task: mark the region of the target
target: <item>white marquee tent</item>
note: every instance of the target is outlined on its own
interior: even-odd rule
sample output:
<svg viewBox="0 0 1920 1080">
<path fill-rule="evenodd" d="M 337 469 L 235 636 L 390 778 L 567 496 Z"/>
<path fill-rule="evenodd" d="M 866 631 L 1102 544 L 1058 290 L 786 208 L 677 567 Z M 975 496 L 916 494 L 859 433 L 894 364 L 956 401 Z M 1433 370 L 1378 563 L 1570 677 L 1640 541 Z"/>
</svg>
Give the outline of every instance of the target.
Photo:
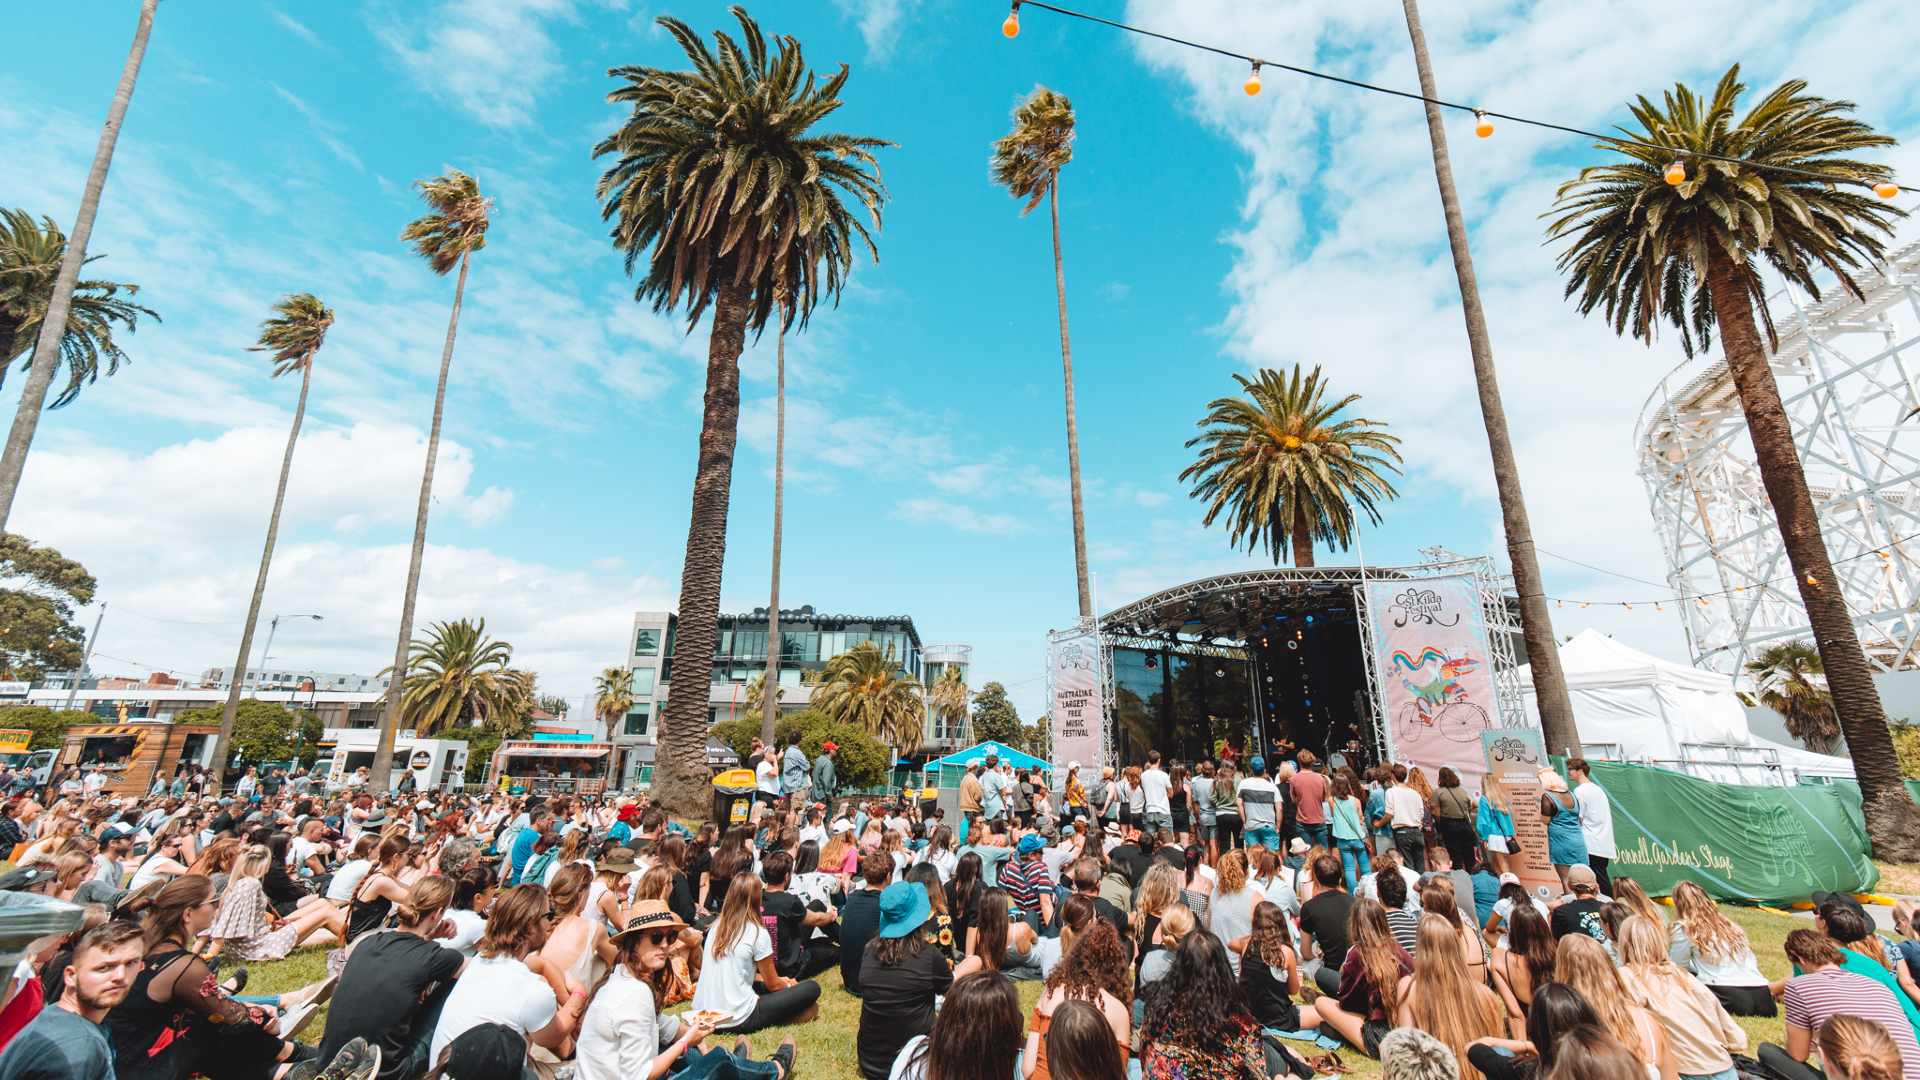
<svg viewBox="0 0 1920 1080">
<path fill-rule="evenodd" d="M 1682 768 L 1710 779 L 1753 782 L 1763 779 L 1754 769 L 1777 774 L 1772 765 L 1812 775 L 1852 776 L 1850 762 L 1754 737 L 1730 677 L 1645 654 L 1589 628 L 1559 649 L 1580 738 L 1593 756 Z M 1530 721 L 1539 722 L 1529 666 L 1519 672 L 1526 688 L 1525 705 Z"/>
</svg>

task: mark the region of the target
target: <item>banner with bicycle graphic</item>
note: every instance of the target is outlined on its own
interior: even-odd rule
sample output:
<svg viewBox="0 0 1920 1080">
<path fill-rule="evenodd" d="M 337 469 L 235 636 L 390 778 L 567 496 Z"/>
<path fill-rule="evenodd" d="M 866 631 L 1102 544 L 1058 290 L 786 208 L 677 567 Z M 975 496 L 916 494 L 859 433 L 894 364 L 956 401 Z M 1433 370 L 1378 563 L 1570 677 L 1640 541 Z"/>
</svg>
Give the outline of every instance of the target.
<svg viewBox="0 0 1920 1080">
<path fill-rule="evenodd" d="M 1431 783 L 1440 766 L 1454 768 L 1468 788 L 1477 789 L 1486 769 L 1480 734 L 1500 725 L 1493 666 L 1477 580 L 1468 574 L 1416 580 L 1371 580 L 1366 586 L 1386 743 L 1391 760 L 1424 768 Z"/>
</svg>

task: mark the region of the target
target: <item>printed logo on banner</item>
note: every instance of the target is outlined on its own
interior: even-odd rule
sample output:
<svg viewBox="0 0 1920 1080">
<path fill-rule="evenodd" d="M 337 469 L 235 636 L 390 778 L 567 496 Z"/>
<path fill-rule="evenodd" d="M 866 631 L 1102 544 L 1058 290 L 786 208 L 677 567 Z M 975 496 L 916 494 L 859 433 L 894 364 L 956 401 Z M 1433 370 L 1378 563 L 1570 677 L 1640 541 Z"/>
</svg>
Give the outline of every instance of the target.
<svg viewBox="0 0 1920 1080">
<path fill-rule="evenodd" d="M 1085 767 L 1098 767 L 1104 759 L 1104 682 L 1100 668 L 1100 649 L 1097 637 L 1092 631 L 1054 637 L 1051 643 L 1049 669 L 1051 688 L 1051 707 L 1049 715 L 1053 763 L 1063 776 L 1067 763 L 1078 761 Z"/>
<path fill-rule="evenodd" d="M 1379 681 L 1384 699 L 1388 746 L 1394 760 L 1435 770 L 1449 766 L 1464 777 L 1478 777 L 1486 771 L 1480 736 L 1497 726 L 1498 711 L 1478 584 L 1470 575 L 1434 579 L 1411 586 L 1402 581 L 1372 581 L 1367 586 Z"/>
</svg>

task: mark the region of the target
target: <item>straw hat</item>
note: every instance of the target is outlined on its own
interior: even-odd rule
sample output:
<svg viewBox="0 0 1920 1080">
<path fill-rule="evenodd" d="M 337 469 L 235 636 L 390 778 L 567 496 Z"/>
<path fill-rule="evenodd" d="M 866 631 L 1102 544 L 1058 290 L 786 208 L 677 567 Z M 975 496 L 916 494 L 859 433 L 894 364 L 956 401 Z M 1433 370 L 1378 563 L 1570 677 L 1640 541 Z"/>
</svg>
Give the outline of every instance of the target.
<svg viewBox="0 0 1920 1080">
<path fill-rule="evenodd" d="M 663 900 L 641 900 L 630 909 L 631 915 L 625 928 L 610 939 L 617 943 L 633 934 L 645 931 L 663 929 L 677 931 L 686 928 L 687 924 L 671 911 Z"/>
</svg>

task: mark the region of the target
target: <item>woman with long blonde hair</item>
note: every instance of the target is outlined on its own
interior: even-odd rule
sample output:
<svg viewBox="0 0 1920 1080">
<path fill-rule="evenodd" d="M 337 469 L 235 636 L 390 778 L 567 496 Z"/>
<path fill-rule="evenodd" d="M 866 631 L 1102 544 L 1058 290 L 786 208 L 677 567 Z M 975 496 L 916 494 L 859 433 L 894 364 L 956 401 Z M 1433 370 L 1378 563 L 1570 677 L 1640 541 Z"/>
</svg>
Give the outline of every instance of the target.
<svg viewBox="0 0 1920 1080">
<path fill-rule="evenodd" d="M 1862 1018 L 1848 1015 L 1836 1015 L 1826 1021 L 1818 1032 L 1817 1039 L 1826 1075 L 1844 1080 L 1900 1080 L 1903 1075 L 1902 1058 L 1899 1049 L 1882 1025 Z"/>
<path fill-rule="evenodd" d="M 1613 901 L 1626 907 L 1631 913 L 1648 919 L 1657 928 L 1664 928 L 1666 924 L 1665 916 L 1642 886 L 1632 877 L 1613 875 L 1611 879 L 1611 893 Z"/>
<path fill-rule="evenodd" d="M 1442 916 L 1431 911 L 1420 918 L 1417 934 L 1413 974 L 1400 979 L 1398 1006 L 1394 1013 L 1398 1025 L 1416 1027 L 1436 1037 L 1454 1053 L 1462 1080 L 1480 1080 L 1481 1074 L 1467 1061 L 1467 1047 L 1477 1039 L 1502 1036 L 1506 1012 L 1499 999 L 1483 982 L 1471 975 L 1458 947 L 1459 929 Z"/>
<path fill-rule="evenodd" d="M 1613 963 L 1597 940 L 1584 934 L 1571 933 L 1559 939 L 1553 980 L 1571 986 L 1588 1001 L 1612 1037 L 1631 1051 L 1660 1080 L 1677 1080 L 1678 1073 L 1662 1023 L 1632 999 Z"/>
<path fill-rule="evenodd" d="M 213 941 L 206 955 L 217 955 L 223 948 L 244 961 L 269 961 L 284 958 L 303 939 L 314 930 L 325 929 L 343 941 L 347 924 L 344 913 L 327 903 L 308 904 L 283 921 L 277 916 L 265 895 L 262 879 L 271 865 L 272 855 L 265 845 L 251 845 L 235 859 L 229 882 L 221 895 L 218 910 L 206 933 Z"/>
<path fill-rule="evenodd" d="M 1223 852 L 1215 867 L 1216 877 L 1214 892 L 1209 905 L 1210 929 L 1226 946 L 1230 964 L 1237 977 L 1243 970 L 1243 951 L 1252 928 L 1254 911 L 1265 901 L 1265 894 L 1249 881 L 1247 855 L 1244 849 L 1235 848 Z"/>
<path fill-rule="evenodd" d="M 1353 904 L 1346 921 L 1350 945 L 1341 967 L 1338 995 L 1324 995 L 1314 1001 L 1323 1031 L 1330 1028 L 1352 1046 L 1377 1058 L 1380 1039 L 1389 1031 L 1399 1010 L 1401 980 L 1414 971 L 1410 956 L 1394 940 L 1383 908 L 1378 901 L 1361 899 Z"/>
<path fill-rule="evenodd" d="M 1704 985 L 1672 963 L 1665 949 L 1666 940 L 1657 923 L 1635 914 L 1624 921 L 1616 937 L 1616 950 L 1621 962 L 1619 974 L 1630 995 L 1656 1018 L 1663 1028 L 1676 1071 L 1684 1077 L 1719 1075 L 1734 1069 L 1733 1053 L 1744 1053 L 1748 1046 L 1746 1033 Z"/>
<path fill-rule="evenodd" d="M 1777 1005 L 1744 930 L 1726 918 L 1702 888 L 1691 881 L 1681 881 L 1673 892 L 1676 917 L 1669 929 L 1669 959 L 1698 978 L 1733 1016 L 1777 1016 Z"/>
<path fill-rule="evenodd" d="M 1291 1032 L 1319 1027 L 1320 1015 L 1313 1003 L 1295 1003 L 1301 984 L 1297 950 L 1284 910 L 1270 902 L 1261 902 L 1255 909 L 1252 927 L 1240 965 L 1240 982 L 1253 1017 L 1262 1027 Z"/>
<path fill-rule="evenodd" d="M 1135 969 L 1136 977 L 1147 954 L 1163 947 L 1160 937 L 1160 925 L 1167 912 L 1175 906 L 1181 906 L 1181 873 L 1168 863 L 1156 859 L 1147 872 L 1135 897 L 1130 921 L 1135 950 Z"/>
<path fill-rule="evenodd" d="M 206 846 L 188 867 L 187 874 L 207 876 L 213 884 L 217 893 L 223 890 L 228 881 L 234 861 L 244 848 L 243 842 L 236 836 L 221 836 Z"/>
<path fill-rule="evenodd" d="M 1418 899 L 1422 910 L 1444 920 L 1460 936 L 1459 949 L 1462 959 L 1475 983 L 1482 985 L 1490 984 L 1488 947 L 1483 935 L 1468 927 L 1461 913 L 1451 880 L 1443 875 L 1430 878 L 1421 888 Z"/>
</svg>

